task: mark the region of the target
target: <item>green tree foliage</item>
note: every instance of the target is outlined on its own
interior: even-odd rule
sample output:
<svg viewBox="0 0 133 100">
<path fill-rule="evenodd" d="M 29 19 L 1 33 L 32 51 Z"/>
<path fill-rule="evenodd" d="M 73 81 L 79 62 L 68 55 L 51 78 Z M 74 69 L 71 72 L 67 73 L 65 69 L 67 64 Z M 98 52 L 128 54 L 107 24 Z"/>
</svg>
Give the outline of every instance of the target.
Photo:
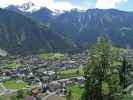
<svg viewBox="0 0 133 100">
<path fill-rule="evenodd" d="M 126 76 L 126 71 L 127 63 L 126 58 L 123 58 L 122 65 L 120 71 L 120 84 L 124 90 L 125 87 L 126 89 L 126 79 L 125 74 Z"/>
<path fill-rule="evenodd" d="M 109 100 L 106 98 L 112 98 L 112 95 L 115 91 L 112 90 L 117 90 L 119 83 L 119 74 L 113 72 L 114 70 L 114 68 L 112 66 L 113 62 L 112 47 L 112 46 L 109 40 L 104 36 L 99 38 L 98 37 L 97 43 L 93 46 L 92 47 L 89 52 L 88 64 L 85 70 L 85 79 L 86 77 L 85 91 L 83 95 L 83 100 Z M 120 90 L 119 88 L 118 90 Z"/>
<path fill-rule="evenodd" d="M 16 96 L 17 95 L 13 95 L 9 98 L 12 100 L 18 100 Z"/>
<path fill-rule="evenodd" d="M 24 91 L 22 90 L 18 90 L 16 96 L 18 100 L 21 100 L 24 96 Z"/>
<path fill-rule="evenodd" d="M 66 97 L 67 100 L 72 100 L 72 91 L 70 90 L 69 89 L 68 94 Z"/>
<path fill-rule="evenodd" d="M 120 84 L 123 90 L 122 93 L 125 94 L 126 94 L 125 88 L 126 90 L 127 87 L 127 81 L 128 75 L 127 77 L 128 69 L 128 68 L 132 67 L 131 66 L 128 62 L 126 58 L 127 57 L 123 57 L 122 62 L 122 64 L 120 68 L 119 74 L 120 80 Z"/>
</svg>

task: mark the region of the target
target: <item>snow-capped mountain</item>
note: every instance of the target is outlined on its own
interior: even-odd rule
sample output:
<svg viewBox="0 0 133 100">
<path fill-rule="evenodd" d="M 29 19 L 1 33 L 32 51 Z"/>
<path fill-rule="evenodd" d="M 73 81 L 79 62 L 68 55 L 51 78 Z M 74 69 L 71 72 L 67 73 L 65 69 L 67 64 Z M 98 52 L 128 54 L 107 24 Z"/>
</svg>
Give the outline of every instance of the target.
<svg viewBox="0 0 133 100">
<path fill-rule="evenodd" d="M 17 12 L 15 11 L 23 13 L 24 12 L 25 13 L 29 13 L 40 12 L 41 10 L 41 14 L 43 10 L 43 14 L 45 11 L 46 13 L 49 12 L 54 16 L 57 16 L 65 12 L 66 11 L 54 9 L 54 10 L 49 9 L 44 6 L 39 6 L 30 1 L 31 2 L 27 2 L 21 5 L 10 5 L 7 7 L 5 8 L 12 11 L 13 11 Z"/>
<path fill-rule="evenodd" d="M 37 5 L 32 2 L 27 2 L 21 5 L 10 5 L 7 7 L 6 8 L 6 9 L 14 11 L 28 12 L 30 12 L 31 13 L 37 11 L 41 9 L 42 7 Z"/>
<path fill-rule="evenodd" d="M 28 2 L 23 4 L 22 5 L 17 7 L 18 9 L 24 12 L 33 12 L 38 10 L 42 7 L 36 5 L 32 2 Z"/>
<path fill-rule="evenodd" d="M 103 34 L 107 34 L 107 35 L 115 46 L 124 47 L 133 47 L 133 22 L 133 13 L 131 12 L 120 11 L 115 9 L 93 9 L 83 10 L 73 9 L 70 11 L 66 11 L 54 10 L 54 11 L 49 9 L 46 7 L 40 7 L 40 9 L 38 10 L 32 10 L 30 9 L 36 7 L 36 5 L 31 3 L 26 3 L 25 5 L 17 6 L 14 9 L 14 6 L 9 6 L 11 7 L 7 10 L 11 10 L 14 11 L 9 13 L 16 13 L 14 12 L 16 11 L 22 13 L 18 15 L 26 15 L 27 20 L 31 19 L 36 22 L 40 24 L 38 25 L 46 25 L 47 27 L 52 29 L 52 31 L 56 32 L 61 34 L 67 38 L 71 41 L 72 40 L 79 48 L 84 49 L 88 47 L 88 44 L 91 45 L 91 43 L 95 41 L 99 35 Z M 20 18 L 17 18 L 15 17 L 14 21 L 16 21 L 16 24 L 14 25 L 15 29 L 13 30 L 16 30 L 17 23 Z M 8 21 L 8 20 L 9 14 L 6 19 L 8 23 L 11 22 L 13 22 L 11 16 L 11 21 Z M 4 17 L 1 17 L 1 22 L 2 22 Z M 3 16 L 7 15 L 5 12 Z M 20 24 L 25 26 L 26 21 L 25 23 L 24 24 Z M 26 33 L 27 31 L 27 26 L 26 28 Z M 22 12 L 22 11 L 26 11 L 27 12 Z M 2 33 L 5 33 L 3 30 Z M 15 32 L 18 33 L 22 33 L 20 32 Z M 31 13 L 28 11 L 32 11 Z M 9 29 L 13 29 L 11 28 L 9 27 Z M 21 21 L 19 22 L 24 22 L 22 21 Z M 12 25 L 12 24 L 10 25 L 11 27 Z"/>
<path fill-rule="evenodd" d="M 67 11 L 63 10 L 54 9 L 52 15 L 54 16 L 58 16 L 66 12 Z"/>
</svg>

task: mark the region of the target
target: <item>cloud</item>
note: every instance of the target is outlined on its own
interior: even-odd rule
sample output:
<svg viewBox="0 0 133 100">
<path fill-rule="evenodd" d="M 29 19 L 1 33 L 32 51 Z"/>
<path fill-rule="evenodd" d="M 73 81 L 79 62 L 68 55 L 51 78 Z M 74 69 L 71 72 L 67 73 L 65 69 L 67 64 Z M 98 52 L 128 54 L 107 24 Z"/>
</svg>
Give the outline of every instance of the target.
<svg viewBox="0 0 133 100">
<path fill-rule="evenodd" d="M 97 0 L 96 4 L 96 8 L 106 9 L 111 8 L 115 8 L 117 4 L 121 3 L 122 2 L 127 2 L 129 0 Z"/>
<path fill-rule="evenodd" d="M 37 5 L 39 6 L 46 7 L 52 10 L 54 9 L 65 10 L 70 10 L 74 8 L 82 9 L 82 10 L 90 8 L 96 8 L 94 7 L 98 8 L 105 9 L 111 8 L 115 8 L 119 3 L 123 2 L 127 2 L 129 0 L 96 0 L 95 4 L 94 1 L 92 4 L 92 0 L 87 0 L 83 1 L 81 0 L 81 2 L 78 0 L 77 2 L 73 2 L 70 0 L 0 0 L 0 7 L 4 7 L 12 4 L 16 5 L 20 5 L 27 2 L 31 1 Z M 76 0 L 72 0 L 74 1 Z"/>
<path fill-rule="evenodd" d="M 65 2 L 53 2 L 53 8 L 63 10 L 70 10 L 74 8 L 83 9 L 81 10 L 85 9 L 85 8 L 71 4 L 72 3 L 67 2 L 63 1 Z"/>
<path fill-rule="evenodd" d="M 35 0 L 37 5 L 38 4 L 40 3 L 38 2 L 41 1 L 40 6 L 43 6 L 41 5 L 48 7 L 46 8 L 54 9 L 65 10 L 69 10 L 75 8 L 84 9 L 82 7 L 76 6 L 72 4 L 69 2 L 65 1 L 55 2 L 55 0 L 37 0 L 39 1 L 36 0 Z M 32 1 L 33 1 L 34 0 L 32 0 Z"/>
<path fill-rule="evenodd" d="M 17 5 L 21 4 L 25 2 L 25 0 L 0 0 L 0 6 L 3 7 L 13 4 Z"/>
<path fill-rule="evenodd" d="M 39 6 L 46 7 L 53 10 L 54 9 L 65 10 L 69 10 L 73 8 L 85 9 L 79 6 L 76 6 L 72 4 L 68 1 L 65 1 L 55 2 L 55 0 L 1 0 L 0 2 L 0 6 L 3 7 L 13 4 L 16 5 L 20 5 L 27 2 L 31 1 L 37 5 Z"/>
<path fill-rule="evenodd" d="M 36 5 L 43 6 L 51 6 L 52 3 L 53 5 L 53 0 L 0 0 L 0 6 L 4 7 L 5 6 L 11 5 L 12 4 L 17 5 L 21 5 L 22 4 L 30 1 L 36 4 Z"/>
</svg>

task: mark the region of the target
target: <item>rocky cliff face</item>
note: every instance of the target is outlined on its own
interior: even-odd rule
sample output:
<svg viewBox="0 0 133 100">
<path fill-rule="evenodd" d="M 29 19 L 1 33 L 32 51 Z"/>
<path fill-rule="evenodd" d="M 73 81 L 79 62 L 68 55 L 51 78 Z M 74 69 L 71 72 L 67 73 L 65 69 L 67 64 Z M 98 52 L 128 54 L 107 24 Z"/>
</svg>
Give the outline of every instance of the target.
<svg viewBox="0 0 133 100">
<path fill-rule="evenodd" d="M 51 30 L 47 27 L 43 25 L 41 25 L 35 22 L 31 19 L 26 16 L 23 15 L 18 13 L 6 10 L 2 10 L 1 8 L 0 13 L 0 48 L 4 49 L 10 52 L 16 53 L 33 52 L 38 52 L 42 50 L 43 51 L 53 51 L 51 52 L 58 51 L 70 51 L 75 47 L 73 43 L 64 38 L 64 36 L 58 33 Z"/>
<path fill-rule="evenodd" d="M 104 10 L 100 9 L 91 9 L 84 11 L 74 9 L 70 11 L 61 11 L 63 12 L 59 14 L 55 14 L 55 12 L 50 10 L 46 8 L 41 8 L 41 9 L 32 13 L 30 13 L 26 14 L 26 15 L 35 21 L 46 25 L 56 32 L 60 33 L 62 35 L 66 38 L 70 40 L 75 44 L 81 49 L 87 48 L 90 45 L 97 39 L 100 35 L 105 34 L 109 37 L 113 44 L 114 45 L 120 47 L 133 47 L 133 12 L 129 12 L 121 11 L 114 9 L 108 9 Z"/>
</svg>

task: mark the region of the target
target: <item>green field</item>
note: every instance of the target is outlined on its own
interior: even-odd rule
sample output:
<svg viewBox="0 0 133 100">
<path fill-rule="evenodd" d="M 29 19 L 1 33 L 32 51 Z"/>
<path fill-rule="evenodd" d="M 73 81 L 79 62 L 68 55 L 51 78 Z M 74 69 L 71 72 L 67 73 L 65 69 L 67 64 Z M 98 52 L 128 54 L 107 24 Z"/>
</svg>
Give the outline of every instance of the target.
<svg viewBox="0 0 133 100">
<path fill-rule="evenodd" d="M 23 82 L 23 81 L 9 80 L 7 81 L 6 81 L 2 84 L 8 89 L 22 89 L 27 87 L 28 86 L 27 83 Z"/>
<path fill-rule="evenodd" d="M 61 78 L 69 78 L 77 76 L 80 76 L 84 74 L 84 72 L 82 68 L 76 68 L 78 69 L 74 69 L 62 70 L 58 71 L 57 74 L 59 77 L 59 78 L 63 79 Z"/>
<path fill-rule="evenodd" d="M 82 90 L 79 85 L 73 85 L 69 87 L 68 90 L 69 91 L 73 92 L 72 93 L 72 100 L 80 100 L 83 92 L 83 88 Z"/>
<path fill-rule="evenodd" d="M 45 54 L 40 54 L 40 58 L 44 59 L 49 60 L 61 59 L 64 58 L 64 54 L 56 53 L 47 53 Z"/>
<path fill-rule="evenodd" d="M 2 68 L 12 69 L 16 69 L 18 66 L 19 68 L 19 64 L 16 63 L 16 61 L 12 61 L 9 63 L 5 63 L 7 64 L 2 65 Z"/>
<path fill-rule="evenodd" d="M 15 69 L 17 66 L 16 62 L 12 62 L 14 63 L 6 64 L 5 66 L 6 68 Z"/>
</svg>

